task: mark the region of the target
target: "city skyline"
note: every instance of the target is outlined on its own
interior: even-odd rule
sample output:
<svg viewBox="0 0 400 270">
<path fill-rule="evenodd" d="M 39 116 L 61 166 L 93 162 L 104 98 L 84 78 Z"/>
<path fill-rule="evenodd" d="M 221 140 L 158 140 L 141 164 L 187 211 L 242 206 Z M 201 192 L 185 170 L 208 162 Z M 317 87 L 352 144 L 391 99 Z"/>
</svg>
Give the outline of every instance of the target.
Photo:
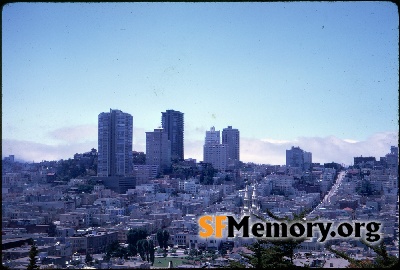
<svg viewBox="0 0 400 270">
<path fill-rule="evenodd" d="M 2 158 L 13 154 L 18 160 L 33 161 L 67 159 L 97 147 L 97 114 L 113 108 L 133 115 L 133 151 L 146 151 L 146 134 L 161 125 L 160 113 L 171 109 L 184 113 L 184 157 L 202 160 L 205 132 L 214 126 L 218 131 L 230 126 L 240 130 L 240 159 L 245 162 L 285 164 L 285 151 L 295 146 L 312 153 L 314 162 L 337 162 L 351 165 L 354 156 L 384 156 L 391 145 L 398 145 L 398 8 L 393 2 L 274 2 L 268 3 L 14 3 L 4 6 L 2 16 L 2 79 Z"/>
</svg>

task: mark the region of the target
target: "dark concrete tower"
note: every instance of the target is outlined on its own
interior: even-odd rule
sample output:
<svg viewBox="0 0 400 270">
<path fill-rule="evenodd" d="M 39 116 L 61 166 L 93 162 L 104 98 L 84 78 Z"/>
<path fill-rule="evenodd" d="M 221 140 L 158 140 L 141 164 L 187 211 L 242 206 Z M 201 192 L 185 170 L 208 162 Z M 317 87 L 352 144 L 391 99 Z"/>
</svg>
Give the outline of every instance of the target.
<svg viewBox="0 0 400 270">
<path fill-rule="evenodd" d="M 171 142 L 171 160 L 184 160 L 184 114 L 178 111 L 170 110 L 165 111 L 167 112 L 162 112 L 162 128 L 168 133 L 168 138 Z"/>
</svg>

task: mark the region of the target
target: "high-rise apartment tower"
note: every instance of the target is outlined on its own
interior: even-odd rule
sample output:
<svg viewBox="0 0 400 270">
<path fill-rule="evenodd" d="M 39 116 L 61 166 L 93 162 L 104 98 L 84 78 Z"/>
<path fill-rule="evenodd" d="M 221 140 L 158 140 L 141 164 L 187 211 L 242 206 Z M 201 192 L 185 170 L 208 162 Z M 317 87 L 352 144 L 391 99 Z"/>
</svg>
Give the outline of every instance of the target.
<svg viewBox="0 0 400 270">
<path fill-rule="evenodd" d="M 171 158 L 174 160 L 178 159 L 179 160 L 184 160 L 184 114 L 178 111 L 170 110 L 165 111 L 167 112 L 162 112 L 162 128 L 168 133 L 168 138 L 171 142 Z"/>
<path fill-rule="evenodd" d="M 146 132 L 146 165 L 159 165 L 159 170 L 163 170 L 168 169 L 171 164 L 171 144 L 168 138 L 168 134 L 161 128 L 157 128 L 159 129 L 154 129 L 154 132 Z"/>
<path fill-rule="evenodd" d="M 228 127 L 223 129 L 222 134 L 222 144 L 227 144 L 229 148 L 228 151 L 228 157 L 229 163 L 234 163 L 240 161 L 240 143 L 239 130 L 237 129 L 233 129 L 232 126 L 228 126 Z"/>
<path fill-rule="evenodd" d="M 215 128 L 216 127 L 212 127 L 211 126 L 210 131 L 206 131 L 205 144 L 220 144 L 220 131 L 216 131 Z"/>
<path fill-rule="evenodd" d="M 227 169 L 228 163 L 228 152 L 229 148 L 227 144 L 220 144 L 220 131 L 216 131 L 214 127 L 210 127 L 210 131 L 206 131 L 205 143 L 203 149 L 203 161 L 206 163 L 211 163 L 214 168 L 218 170 L 222 170 L 223 171 Z"/>
<path fill-rule="evenodd" d="M 296 147 L 292 146 L 290 150 L 286 150 L 286 166 L 289 167 L 297 167 L 301 169 L 302 170 L 307 170 L 311 169 L 312 161 L 312 154 L 311 152 L 307 152 L 303 150 L 299 147 Z"/>
<path fill-rule="evenodd" d="M 99 177 L 103 177 L 118 176 L 127 177 L 131 175 L 133 169 L 132 156 L 133 121 L 133 118 L 130 114 L 117 110 L 110 109 L 109 113 L 104 112 L 99 114 L 98 119 L 98 168 L 97 173 Z"/>
</svg>

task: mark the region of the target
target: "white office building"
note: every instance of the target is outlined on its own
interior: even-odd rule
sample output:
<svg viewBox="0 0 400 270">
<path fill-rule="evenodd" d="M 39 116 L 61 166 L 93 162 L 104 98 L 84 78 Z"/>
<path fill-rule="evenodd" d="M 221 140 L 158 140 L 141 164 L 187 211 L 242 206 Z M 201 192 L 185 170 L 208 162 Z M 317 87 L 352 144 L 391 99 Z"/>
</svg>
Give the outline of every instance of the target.
<svg viewBox="0 0 400 270">
<path fill-rule="evenodd" d="M 215 169 L 223 171 L 227 169 L 228 163 L 228 154 L 229 148 L 227 144 L 220 144 L 220 131 L 215 131 L 215 127 L 211 127 L 210 131 L 206 131 L 205 142 L 203 150 L 203 161 L 206 163 L 211 163 Z"/>
<path fill-rule="evenodd" d="M 152 132 L 146 132 L 146 165 L 158 165 L 161 171 L 162 170 L 169 168 L 171 164 L 171 143 L 168 139 L 168 133 L 161 128 L 157 128 Z"/>
</svg>

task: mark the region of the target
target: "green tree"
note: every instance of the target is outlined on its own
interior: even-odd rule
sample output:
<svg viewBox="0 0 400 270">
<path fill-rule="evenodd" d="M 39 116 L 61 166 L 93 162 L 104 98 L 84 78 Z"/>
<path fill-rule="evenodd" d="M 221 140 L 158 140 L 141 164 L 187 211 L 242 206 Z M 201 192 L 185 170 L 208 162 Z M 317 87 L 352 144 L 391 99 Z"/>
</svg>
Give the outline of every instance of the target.
<svg viewBox="0 0 400 270">
<path fill-rule="evenodd" d="M 159 229 L 156 234 L 157 241 L 158 243 L 160 248 L 164 247 L 163 246 L 163 238 L 162 231 L 163 230 Z"/>
<path fill-rule="evenodd" d="M 246 268 L 246 265 L 243 264 L 237 261 L 231 261 L 227 267 L 228 268 L 237 268 L 241 269 Z"/>
<path fill-rule="evenodd" d="M 150 257 L 151 253 L 150 248 L 150 240 L 152 243 L 152 240 L 144 239 L 142 239 L 137 242 L 137 248 L 138 252 L 141 257 L 143 261 L 147 261 L 150 262 Z M 153 251 L 152 253 L 154 258 L 154 246 L 155 245 L 151 244 L 152 246 Z M 153 257 L 153 261 L 154 263 L 154 259 Z"/>
<path fill-rule="evenodd" d="M 118 242 L 119 241 L 114 241 L 114 242 L 108 245 L 106 249 L 106 251 L 105 260 L 109 260 L 112 257 L 124 258 L 127 259 L 129 251 L 129 250 L 121 246 Z"/>
<path fill-rule="evenodd" d="M 163 230 L 163 235 L 164 245 L 164 249 L 167 249 L 168 247 L 168 242 L 170 235 L 168 231 L 167 230 Z"/>
<path fill-rule="evenodd" d="M 250 264 L 254 266 L 254 268 L 263 268 L 263 264 L 269 264 L 270 262 L 270 260 L 266 260 L 266 258 L 265 258 L 267 254 L 265 251 L 265 249 L 262 245 L 262 241 L 258 241 L 248 248 L 255 253 L 251 256 L 245 256 L 249 259 Z"/>
<path fill-rule="evenodd" d="M 145 255 L 145 250 L 144 243 L 148 241 L 144 239 L 140 239 L 142 240 L 138 240 L 137 245 L 137 251 L 144 262 L 146 260 Z"/>
<path fill-rule="evenodd" d="M 268 241 L 263 240 L 259 240 L 248 248 L 255 253 L 251 255 L 243 254 L 244 257 L 248 259 L 250 264 L 255 268 L 284 268 L 295 267 L 295 265 L 285 258 L 285 253 L 279 246 L 275 245 L 271 245 Z"/>
<path fill-rule="evenodd" d="M 378 192 L 373 190 L 373 188 L 369 180 L 367 180 L 363 179 L 361 182 L 361 186 L 356 189 L 356 192 L 361 195 L 368 196 L 376 194 L 378 194 Z"/>
<path fill-rule="evenodd" d="M 146 154 L 143 152 L 139 152 L 133 151 L 133 164 L 138 165 L 145 165 L 146 163 Z"/>
<path fill-rule="evenodd" d="M 35 244 L 34 243 L 31 247 L 29 254 L 29 263 L 27 269 L 28 270 L 32 270 L 41 268 L 37 265 L 37 260 L 38 260 L 37 256 L 39 252 Z"/>
<path fill-rule="evenodd" d="M 75 178 L 79 176 L 86 176 L 86 167 L 77 160 L 73 159 L 70 159 L 66 160 L 60 160 L 57 165 L 56 175 L 58 180 L 64 181 L 68 181 L 73 178 Z"/>
<path fill-rule="evenodd" d="M 142 241 L 144 242 L 142 243 L 145 254 L 145 258 L 148 262 L 150 261 L 149 254 L 149 244 L 147 239 Z"/>
<path fill-rule="evenodd" d="M 378 245 L 373 246 L 369 244 L 362 240 L 363 245 L 364 244 L 374 250 L 377 255 L 374 261 L 366 260 L 357 260 L 350 257 L 345 252 L 334 250 L 331 246 L 327 246 L 327 249 L 336 255 L 347 260 L 350 263 L 348 267 L 351 268 L 395 268 L 399 264 L 399 260 L 396 256 L 390 255 L 387 252 L 385 245 L 383 241 Z"/>
<path fill-rule="evenodd" d="M 89 185 L 83 184 L 85 185 L 79 185 L 78 188 L 78 193 L 91 193 L 93 191 L 94 187 L 93 185 Z"/>
<path fill-rule="evenodd" d="M 88 252 L 86 255 L 85 262 L 90 265 L 92 263 L 93 259 L 93 258 Z"/>
<path fill-rule="evenodd" d="M 290 260 L 291 264 L 293 264 L 294 254 L 295 249 L 301 245 L 301 243 L 305 241 L 307 239 L 304 237 L 302 238 L 295 239 L 291 238 L 287 239 L 281 238 L 274 239 L 269 241 L 270 243 L 275 245 L 275 246 L 279 247 L 280 250 L 282 250 L 284 256 L 288 257 Z M 308 209 L 305 210 L 299 214 L 294 214 L 292 219 L 290 221 L 288 217 L 282 218 L 280 218 L 276 216 L 270 211 L 267 208 L 267 214 L 272 218 L 279 221 L 289 221 L 293 222 L 297 221 L 299 222 L 303 221 L 307 214 L 310 210 Z M 314 220 L 318 218 L 317 216 Z"/>
<path fill-rule="evenodd" d="M 277 238 L 275 239 L 259 238 L 255 243 L 249 246 L 249 249 L 254 252 L 252 255 L 242 254 L 243 257 L 247 258 L 249 262 L 253 267 L 259 268 L 292 268 L 296 267 L 293 262 L 295 249 L 307 238 L 291 239 L 293 238 Z M 273 218 L 275 220 L 285 222 L 294 221 L 298 221 L 302 220 L 306 215 L 309 210 L 305 211 L 298 215 L 294 215 L 293 219 L 290 220 L 288 217 L 282 218 L 276 216 L 271 212 L 267 209 L 266 211 L 269 217 Z M 253 214 L 256 217 L 261 220 L 266 221 L 265 219 L 257 215 Z"/>
<path fill-rule="evenodd" d="M 132 229 L 128 231 L 127 238 L 128 248 L 131 254 L 131 255 L 136 256 L 138 252 L 137 247 L 138 247 L 137 244 L 139 240 L 146 239 L 146 238 L 148 235 L 147 231 L 143 229 Z"/>
<path fill-rule="evenodd" d="M 191 250 L 190 248 L 189 255 L 192 256 L 197 256 L 198 255 L 198 251 L 196 249 L 192 248 Z"/>
<path fill-rule="evenodd" d="M 169 236 L 170 236 L 168 231 L 164 229 L 164 230 L 159 229 L 157 232 L 156 236 L 160 247 L 161 248 L 167 249 L 168 248 L 168 244 Z"/>
<path fill-rule="evenodd" d="M 201 172 L 200 177 L 200 183 L 204 185 L 212 185 L 213 183 L 213 178 L 218 171 L 219 170 L 214 169 L 212 165 L 207 163 Z"/>
<path fill-rule="evenodd" d="M 153 240 L 149 240 L 149 245 L 148 245 L 150 261 L 152 265 L 154 264 L 155 256 L 155 249 Z"/>
<path fill-rule="evenodd" d="M 223 256 L 227 254 L 227 250 L 224 248 L 220 250 L 221 257 L 222 256 Z"/>
</svg>

